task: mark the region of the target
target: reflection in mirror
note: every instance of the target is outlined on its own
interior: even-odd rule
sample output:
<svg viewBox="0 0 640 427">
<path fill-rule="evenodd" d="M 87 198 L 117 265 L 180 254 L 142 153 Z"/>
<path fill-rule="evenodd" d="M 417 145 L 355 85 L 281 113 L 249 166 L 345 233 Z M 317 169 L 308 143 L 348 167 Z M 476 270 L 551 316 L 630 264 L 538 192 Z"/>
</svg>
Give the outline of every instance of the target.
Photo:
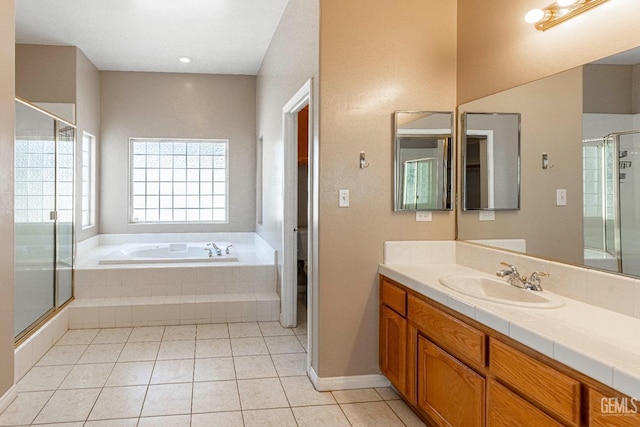
<svg viewBox="0 0 640 427">
<path fill-rule="evenodd" d="M 506 248 L 518 247 L 530 255 L 616 272 L 640 278 L 640 204 L 637 197 L 640 192 L 640 92 L 640 47 L 610 57 L 461 105 L 459 111 L 519 111 L 522 116 L 521 143 L 521 210 L 516 212 L 497 212 L 495 221 L 479 222 L 478 218 L 462 211 L 458 217 L 458 239 Z"/>
<path fill-rule="evenodd" d="M 520 206 L 520 113 L 472 113 L 466 112 L 463 116 L 464 129 L 463 142 L 464 173 L 463 182 L 464 210 L 518 210 Z"/>
<path fill-rule="evenodd" d="M 394 211 L 408 210 L 412 211 L 423 210 L 452 210 L 451 189 L 452 177 L 451 156 L 452 126 L 453 114 L 449 112 L 399 111 L 395 113 L 395 196 Z"/>
</svg>

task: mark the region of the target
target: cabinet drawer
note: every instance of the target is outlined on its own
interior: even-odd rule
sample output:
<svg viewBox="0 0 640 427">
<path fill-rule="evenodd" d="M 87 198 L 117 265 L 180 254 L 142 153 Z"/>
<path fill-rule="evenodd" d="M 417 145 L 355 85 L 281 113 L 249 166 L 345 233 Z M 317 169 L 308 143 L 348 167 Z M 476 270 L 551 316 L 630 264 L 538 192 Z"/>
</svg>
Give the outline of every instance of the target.
<svg viewBox="0 0 640 427">
<path fill-rule="evenodd" d="M 607 396 L 590 388 L 589 393 L 589 406 L 588 410 L 590 427 L 630 427 L 640 425 L 640 401 L 618 396 Z"/>
<path fill-rule="evenodd" d="M 467 360 L 475 362 L 483 366 L 485 365 L 485 334 L 413 296 L 409 294 L 408 299 L 408 316 L 409 320 L 416 324 L 421 331 L 454 355 L 459 355 Z"/>
<path fill-rule="evenodd" d="M 491 339 L 489 356 L 491 373 L 532 401 L 537 403 L 548 412 L 560 420 L 573 425 L 578 425 L 580 421 L 580 383 L 573 379 L 512 348 L 497 340 Z"/>
<path fill-rule="evenodd" d="M 402 289 L 392 284 L 388 281 L 383 278 L 381 280 L 381 300 L 383 304 L 391 308 L 400 314 L 406 317 L 406 292 Z"/>
<path fill-rule="evenodd" d="M 488 395 L 487 427 L 510 427 L 514 426 L 525 427 L 537 427 L 541 426 L 556 427 L 560 427 L 563 425 L 559 423 L 494 380 L 489 380 Z"/>
</svg>

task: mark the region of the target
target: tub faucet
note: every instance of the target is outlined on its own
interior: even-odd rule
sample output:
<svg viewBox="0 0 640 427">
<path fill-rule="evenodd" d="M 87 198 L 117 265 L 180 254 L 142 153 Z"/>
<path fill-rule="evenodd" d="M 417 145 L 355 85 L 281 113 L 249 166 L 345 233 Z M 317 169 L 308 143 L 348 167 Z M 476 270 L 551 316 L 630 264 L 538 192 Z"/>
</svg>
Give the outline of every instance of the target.
<svg viewBox="0 0 640 427">
<path fill-rule="evenodd" d="M 207 243 L 206 246 L 212 246 L 215 251 L 217 256 L 221 256 L 222 254 L 222 250 L 214 243 Z"/>
<path fill-rule="evenodd" d="M 211 258 L 213 257 L 213 253 L 211 248 L 205 247 L 204 250 L 207 251 L 208 251 L 208 257 Z"/>
<path fill-rule="evenodd" d="M 230 248 L 234 245 L 229 244 L 231 245 L 226 246 L 225 251 L 225 252 L 228 256 L 230 253 Z"/>
</svg>

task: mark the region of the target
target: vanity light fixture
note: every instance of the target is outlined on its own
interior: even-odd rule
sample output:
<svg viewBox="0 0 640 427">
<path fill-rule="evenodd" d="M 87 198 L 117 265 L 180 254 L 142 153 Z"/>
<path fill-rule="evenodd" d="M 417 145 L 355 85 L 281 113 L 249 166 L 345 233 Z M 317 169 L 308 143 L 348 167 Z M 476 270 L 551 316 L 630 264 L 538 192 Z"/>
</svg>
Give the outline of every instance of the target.
<svg viewBox="0 0 640 427">
<path fill-rule="evenodd" d="M 531 9 L 525 16 L 525 21 L 534 24 L 537 30 L 544 31 L 554 26 L 559 24 L 608 1 L 609 0 L 558 0 L 542 9 Z"/>
<path fill-rule="evenodd" d="M 192 62 L 193 59 L 191 57 L 187 56 L 181 56 L 177 59 L 182 63 L 188 63 Z"/>
</svg>

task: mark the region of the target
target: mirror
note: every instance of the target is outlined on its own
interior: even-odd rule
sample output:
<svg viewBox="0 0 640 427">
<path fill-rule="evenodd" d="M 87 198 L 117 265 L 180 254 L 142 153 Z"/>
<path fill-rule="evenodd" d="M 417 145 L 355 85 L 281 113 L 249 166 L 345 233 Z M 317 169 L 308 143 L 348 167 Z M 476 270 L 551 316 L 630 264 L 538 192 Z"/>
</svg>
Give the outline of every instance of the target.
<svg viewBox="0 0 640 427">
<path fill-rule="evenodd" d="M 401 111 L 396 111 L 394 117 L 395 130 L 394 137 L 395 150 L 394 161 L 395 166 L 394 205 L 394 211 L 443 210 L 451 210 L 452 164 L 452 136 L 453 112 Z"/>
<path fill-rule="evenodd" d="M 464 112 L 463 117 L 464 130 L 462 143 L 463 167 L 463 192 L 464 210 L 516 210 L 520 208 L 520 114 L 514 113 L 476 113 Z"/>
<path fill-rule="evenodd" d="M 521 179 L 520 211 L 496 212 L 494 221 L 480 221 L 478 215 L 460 208 L 458 218 L 458 239 L 525 252 L 530 255 L 640 277 L 640 207 L 636 196 L 640 190 L 640 94 L 640 47 L 596 62 L 572 69 L 458 106 L 461 115 L 471 112 L 516 111 L 521 115 Z"/>
</svg>

